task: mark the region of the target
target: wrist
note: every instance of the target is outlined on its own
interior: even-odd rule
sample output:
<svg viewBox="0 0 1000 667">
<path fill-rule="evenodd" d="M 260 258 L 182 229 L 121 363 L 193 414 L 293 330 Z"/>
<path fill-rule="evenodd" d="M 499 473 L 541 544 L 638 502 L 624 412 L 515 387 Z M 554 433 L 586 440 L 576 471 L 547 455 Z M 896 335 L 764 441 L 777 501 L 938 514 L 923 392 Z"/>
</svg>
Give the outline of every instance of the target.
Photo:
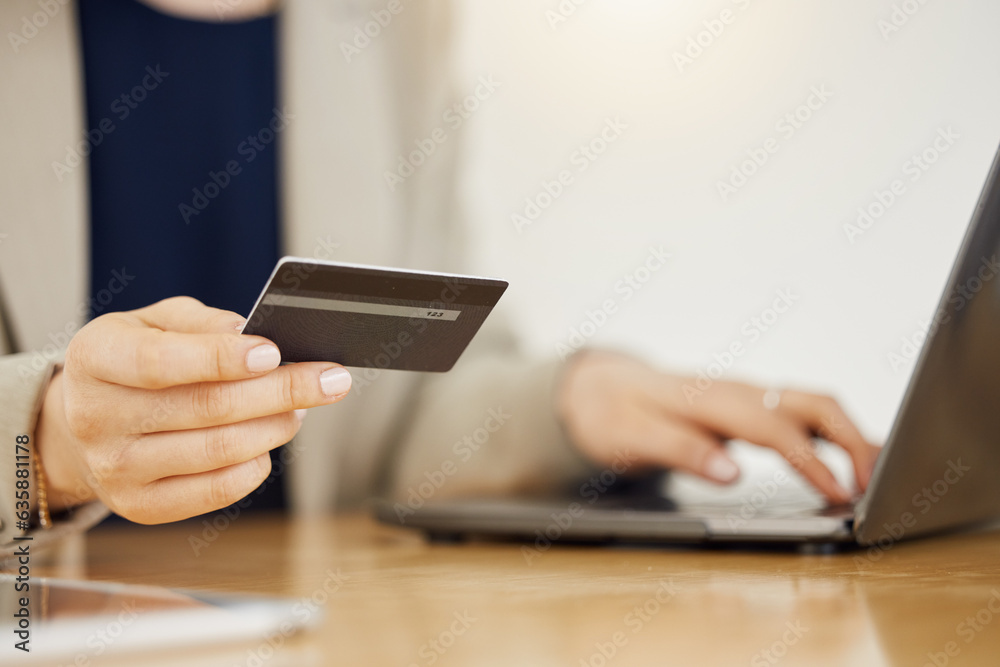
<svg viewBox="0 0 1000 667">
<path fill-rule="evenodd" d="M 96 499 L 96 495 L 92 487 L 86 483 L 84 475 L 80 474 L 73 455 L 72 444 L 72 435 L 69 428 L 64 407 L 63 376 L 61 370 L 57 369 L 47 388 L 36 426 L 35 439 L 38 456 L 46 475 L 48 504 L 51 510 L 56 511 L 70 508 Z"/>
</svg>

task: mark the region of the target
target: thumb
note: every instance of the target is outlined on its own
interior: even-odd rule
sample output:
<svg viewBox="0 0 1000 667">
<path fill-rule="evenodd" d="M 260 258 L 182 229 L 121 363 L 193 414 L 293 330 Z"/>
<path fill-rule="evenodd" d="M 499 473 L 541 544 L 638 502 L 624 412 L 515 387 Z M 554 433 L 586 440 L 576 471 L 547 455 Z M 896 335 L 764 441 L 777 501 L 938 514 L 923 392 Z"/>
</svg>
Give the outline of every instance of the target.
<svg viewBox="0 0 1000 667">
<path fill-rule="evenodd" d="M 646 434 L 638 448 L 645 461 L 657 465 L 687 472 L 717 483 L 728 484 L 739 478 L 739 468 L 728 455 L 721 439 L 687 423 L 667 419 L 661 417 L 652 417 L 642 430 Z"/>
</svg>

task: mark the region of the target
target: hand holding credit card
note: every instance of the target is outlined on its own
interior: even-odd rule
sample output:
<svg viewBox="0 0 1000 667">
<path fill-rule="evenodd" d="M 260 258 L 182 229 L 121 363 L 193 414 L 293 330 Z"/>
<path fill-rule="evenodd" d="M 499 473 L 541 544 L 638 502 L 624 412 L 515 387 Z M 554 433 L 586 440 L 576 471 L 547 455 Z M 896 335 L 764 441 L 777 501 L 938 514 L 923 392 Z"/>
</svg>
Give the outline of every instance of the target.
<svg viewBox="0 0 1000 667">
<path fill-rule="evenodd" d="M 283 362 L 330 361 L 346 366 L 432 372 L 446 372 L 455 364 L 508 286 L 506 281 L 486 278 L 358 265 L 285 256 L 278 263 L 247 320 L 242 333 L 266 337 L 279 347 Z"/>
</svg>

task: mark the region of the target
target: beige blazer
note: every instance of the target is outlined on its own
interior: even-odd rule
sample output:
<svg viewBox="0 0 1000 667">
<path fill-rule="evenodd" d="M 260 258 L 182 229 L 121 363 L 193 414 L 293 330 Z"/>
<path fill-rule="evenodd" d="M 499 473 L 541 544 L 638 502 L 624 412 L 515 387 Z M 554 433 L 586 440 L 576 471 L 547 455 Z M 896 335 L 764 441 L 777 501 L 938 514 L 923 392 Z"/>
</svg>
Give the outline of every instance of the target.
<svg viewBox="0 0 1000 667">
<path fill-rule="evenodd" d="M 285 249 L 288 254 L 433 270 L 476 272 L 463 263 L 462 228 L 452 188 L 461 139 L 442 118 L 454 101 L 449 73 L 449 13 L 446 1 L 402 2 L 402 9 L 365 48 L 345 49 L 372 15 L 387 5 L 381 0 L 288 0 L 282 11 L 282 109 L 291 121 L 281 135 Z M 589 468 L 562 435 L 551 404 L 558 370 L 555 361 L 524 359 L 510 330 L 494 315 L 452 372 L 440 375 L 355 370 L 355 391 L 339 405 L 312 410 L 295 442 L 288 446 L 292 504 L 296 511 L 314 513 L 352 505 L 373 494 L 392 495 L 417 506 L 424 498 L 541 489 L 586 472 Z M 86 162 L 69 171 L 53 168 L 85 134 L 75 7 L 71 0 L 33 32 L 24 21 L 42 23 L 36 0 L 5 0 L 0 5 L 0 29 L 28 37 L 0 46 L 0 157 L 0 317 L 15 340 L 0 339 L 6 356 L 0 358 L 0 522 L 0 546 L 20 532 L 13 523 L 14 438 L 32 432 L 48 371 L 93 304 L 87 304 L 88 236 Z M 384 172 L 395 169 L 398 157 L 439 126 L 449 137 L 417 172 L 390 190 Z M 100 509 L 88 508 L 69 531 L 100 518 Z"/>
</svg>

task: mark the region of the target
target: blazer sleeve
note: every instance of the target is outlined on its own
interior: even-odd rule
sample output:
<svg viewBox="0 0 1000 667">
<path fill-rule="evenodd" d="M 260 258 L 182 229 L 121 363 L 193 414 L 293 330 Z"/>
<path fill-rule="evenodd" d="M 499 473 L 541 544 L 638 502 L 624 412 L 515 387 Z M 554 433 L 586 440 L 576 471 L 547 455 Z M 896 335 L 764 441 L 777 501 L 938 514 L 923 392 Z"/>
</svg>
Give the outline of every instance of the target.
<svg viewBox="0 0 1000 667">
<path fill-rule="evenodd" d="M 437 499 L 455 496 L 486 496 L 552 493 L 598 469 L 573 446 L 557 417 L 555 399 L 564 364 L 556 359 L 534 359 L 520 352 L 512 330 L 502 320 L 483 331 L 453 370 L 446 374 L 427 377 L 414 398 L 411 415 L 398 437 L 389 468 L 388 495 L 414 508 L 432 496 Z"/>
<path fill-rule="evenodd" d="M 32 550 L 40 549 L 57 541 L 68 534 L 82 532 L 99 522 L 109 513 L 102 503 L 90 503 L 56 520 L 52 530 L 20 527 L 17 515 L 17 455 L 25 452 L 16 448 L 18 436 L 27 436 L 29 450 L 34 451 L 34 433 L 44 393 L 55 366 L 54 362 L 38 363 L 38 357 L 31 354 L 8 354 L 0 357 L 0 395 L 3 399 L 3 410 L 0 414 L 0 562 L 13 555 L 17 549 L 14 538 L 28 535 L 32 536 Z M 28 475 L 31 516 L 35 516 L 37 487 L 34 467 L 28 458 Z"/>
</svg>

